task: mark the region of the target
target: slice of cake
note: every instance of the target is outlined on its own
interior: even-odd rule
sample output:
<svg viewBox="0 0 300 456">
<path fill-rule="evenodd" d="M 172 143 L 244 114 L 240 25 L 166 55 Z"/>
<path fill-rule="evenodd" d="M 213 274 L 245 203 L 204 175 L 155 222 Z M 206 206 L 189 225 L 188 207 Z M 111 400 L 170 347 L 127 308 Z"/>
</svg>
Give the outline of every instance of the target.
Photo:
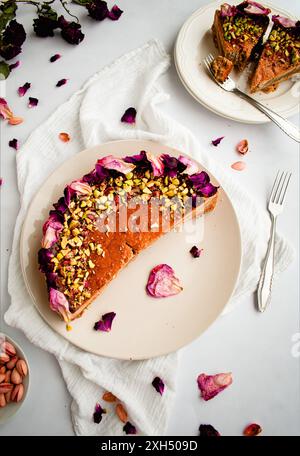
<svg viewBox="0 0 300 456">
<path fill-rule="evenodd" d="M 54 206 L 43 226 L 42 246 L 38 254 L 39 268 L 45 275 L 49 296 L 50 308 L 61 316 L 67 322 L 81 316 L 84 310 L 116 275 L 125 266 L 140 252 L 161 236 L 188 218 L 213 210 L 217 202 L 218 188 L 211 183 L 208 174 L 203 171 L 199 172 L 195 163 L 184 155 L 177 158 L 168 155 L 154 156 L 143 150 L 140 154 L 121 159 L 109 156 L 100 159 L 93 170 L 81 179 L 73 182 L 65 188 L 64 194 Z"/>
<path fill-rule="evenodd" d="M 295 74 L 300 72 L 300 21 L 297 22 L 290 19 L 279 16 L 273 16 L 272 19 L 274 23 L 272 30 L 261 55 L 253 75 L 250 81 L 250 91 L 253 92 L 261 91 L 268 92 L 274 91 L 278 87 L 279 83 L 290 78 Z"/>
<path fill-rule="evenodd" d="M 220 9 L 215 11 L 214 22 L 212 28 L 213 36 L 215 44 L 221 55 L 225 57 L 231 61 L 238 71 L 244 70 L 248 63 L 254 50 L 260 42 L 268 26 L 269 22 L 268 14 L 271 13 L 269 9 L 264 7 L 256 2 L 250 1 L 245 1 L 235 7 L 225 3 L 221 5 Z"/>
</svg>

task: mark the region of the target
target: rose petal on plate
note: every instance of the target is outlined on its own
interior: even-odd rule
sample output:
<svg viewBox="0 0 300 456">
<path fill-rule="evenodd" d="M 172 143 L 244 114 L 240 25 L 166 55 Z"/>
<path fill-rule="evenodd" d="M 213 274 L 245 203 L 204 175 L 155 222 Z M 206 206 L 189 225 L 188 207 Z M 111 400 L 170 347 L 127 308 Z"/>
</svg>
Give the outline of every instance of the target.
<svg viewBox="0 0 300 456">
<path fill-rule="evenodd" d="M 54 263 L 50 261 L 54 256 L 50 249 L 41 248 L 38 252 L 38 256 L 39 270 L 44 273 L 52 272 L 54 267 Z"/>
<path fill-rule="evenodd" d="M 104 168 L 111 170 L 119 171 L 121 173 L 126 174 L 132 171 L 135 167 L 135 165 L 131 163 L 128 163 L 123 160 L 113 156 L 114 155 L 108 155 L 97 161 L 97 164 L 103 167 Z"/>
<path fill-rule="evenodd" d="M 46 249 L 50 248 L 58 240 L 60 232 L 62 231 L 63 227 L 62 219 L 60 214 L 56 211 L 51 211 L 48 220 L 44 223 L 43 228 L 43 233 L 44 235 L 42 241 L 42 247 Z"/>
<path fill-rule="evenodd" d="M 9 69 L 12 70 L 18 68 L 20 66 L 21 62 L 19 60 L 15 62 L 14 63 L 9 65 Z"/>
<path fill-rule="evenodd" d="M 165 264 L 160 264 L 153 268 L 150 273 L 146 287 L 146 290 L 149 295 L 156 298 L 160 298 L 172 296 L 177 294 L 183 290 L 179 280 L 175 275 L 174 270 L 169 265 Z"/>
<path fill-rule="evenodd" d="M 202 172 L 194 174 L 190 176 L 189 177 L 190 182 L 191 181 L 193 185 L 197 190 L 201 189 L 207 185 L 208 185 L 210 181 L 210 177 L 209 176 L 205 171 L 200 171 Z"/>
<path fill-rule="evenodd" d="M 134 124 L 136 119 L 137 112 L 135 108 L 133 107 L 129 107 L 124 113 L 121 118 L 121 122 L 132 124 Z"/>
<path fill-rule="evenodd" d="M 18 93 L 20 97 L 23 97 L 30 88 L 31 87 L 31 83 L 27 82 L 25 83 L 24 84 L 24 85 L 19 87 L 18 89 Z"/>
<path fill-rule="evenodd" d="M 189 251 L 191 255 L 195 258 L 201 257 L 200 256 L 203 251 L 203 249 L 199 249 L 197 246 L 193 246 L 190 250 L 191 251 Z"/>
<path fill-rule="evenodd" d="M 199 427 L 199 436 L 203 436 L 212 437 L 220 436 L 220 434 L 212 425 L 206 424 L 201 424 Z"/>
<path fill-rule="evenodd" d="M 61 54 L 54 54 L 54 55 L 50 57 L 49 61 L 52 63 L 53 63 L 59 59 L 61 58 Z"/>
<path fill-rule="evenodd" d="M 142 171 L 151 170 L 152 168 L 151 164 L 148 159 L 145 151 L 142 151 L 138 154 L 137 154 L 130 156 L 126 156 L 124 159 L 125 162 L 134 164 L 139 171 Z"/>
<path fill-rule="evenodd" d="M 5 99 L 0 97 L 0 117 L 4 119 L 8 119 L 12 118 L 13 114 L 7 103 Z"/>
<path fill-rule="evenodd" d="M 146 155 L 148 160 L 151 164 L 153 175 L 157 177 L 162 176 L 164 172 L 164 165 L 161 156 L 157 156 L 150 153 L 151 152 L 146 152 Z"/>
<path fill-rule="evenodd" d="M 208 184 L 200 189 L 199 190 L 202 196 L 206 197 L 210 197 L 214 195 L 217 191 L 219 187 L 217 187 L 210 183 L 208 183 Z"/>
<path fill-rule="evenodd" d="M 221 5 L 221 9 L 220 9 L 222 18 L 223 17 L 228 17 L 235 16 L 237 13 L 237 9 L 235 6 L 225 3 Z"/>
<path fill-rule="evenodd" d="M 223 140 L 225 136 L 220 136 L 222 137 L 219 137 L 211 141 L 211 142 L 215 147 L 219 145 L 222 140 Z"/>
<path fill-rule="evenodd" d="M 244 429 L 243 434 L 246 436 L 255 436 L 259 435 L 262 431 L 262 429 L 260 425 L 255 423 L 251 423 Z"/>
<path fill-rule="evenodd" d="M 243 139 L 237 144 L 236 149 L 240 154 L 245 155 L 248 151 L 249 148 L 248 141 L 247 139 Z"/>
<path fill-rule="evenodd" d="M 11 125 L 18 125 L 22 123 L 23 123 L 24 119 L 20 117 L 17 117 L 13 116 L 9 118 L 8 123 Z"/>
<path fill-rule="evenodd" d="M 63 142 L 67 142 L 70 141 L 70 136 L 69 134 L 65 132 L 61 132 L 59 135 L 59 139 Z"/>
<path fill-rule="evenodd" d="M 93 419 L 94 423 L 98 424 L 100 423 L 102 419 L 102 415 L 107 413 L 105 408 L 104 410 L 98 402 L 95 407 L 95 410 L 93 414 Z"/>
<path fill-rule="evenodd" d="M 53 288 L 49 288 L 49 295 L 50 309 L 54 311 L 61 315 L 66 322 L 68 322 L 70 314 L 68 301 L 63 293 Z"/>
<path fill-rule="evenodd" d="M 164 391 L 165 385 L 163 381 L 160 377 L 155 377 L 152 382 L 152 385 L 159 394 L 162 395 Z"/>
<path fill-rule="evenodd" d="M 111 18 L 110 19 L 115 21 L 118 20 L 123 13 L 123 11 L 116 5 L 114 5 L 109 12 L 107 17 Z"/>
<path fill-rule="evenodd" d="M 207 375 L 203 373 L 198 376 L 197 380 L 198 386 L 200 390 L 202 398 L 206 401 L 210 400 L 226 388 L 232 383 L 232 373 L 221 373 L 213 375 Z"/>
<path fill-rule="evenodd" d="M 184 156 L 180 155 L 178 158 L 178 161 L 183 164 L 186 168 L 185 167 L 184 173 L 189 174 L 187 175 L 192 175 L 198 172 L 198 166 L 191 158 Z"/>
<path fill-rule="evenodd" d="M 231 166 L 232 169 L 239 171 L 243 171 L 245 169 L 246 165 L 245 163 L 241 161 L 238 161 L 234 163 Z"/>
<path fill-rule="evenodd" d="M 266 8 L 258 2 L 247 0 L 247 5 L 244 9 L 243 7 L 243 11 L 249 14 L 258 15 L 267 15 L 272 11 L 268 8 Z"/>
<path fill-rule="evenodd" d="M 279 24 L 282 26 L 286 28 L 291 28 L 296 27 L 297 21 L 289 18 L 278 15 L 274 15 L 272 16 L 272 20 L 275 24 Z"/>
<path fill-rule="evenodd" d="M 56 87 L 60 87 L 66 84 L 68 80 L 65 78 L 64 78 L 60 80 L 56 83 Z"/>
<path fill-rule="evenodd" d="M 9 147 L 14 148 L 16 150 L 20 149 L 19 148 L 19 143 L 17 139 L 15 138 L 11 140 L 10 140 L 8 144 L 9 144 Z"/>
<path fill-rule="evenodd" d="M 47 272 L 46 275 L 46 281 L 48 289 L 49 291 L 50 289 L 51 288 L 56 289 L 57 287 L 57 282 L 58 274 L 54 272 Z"/>
<path fill-rule="evenodd" d="M 94 328 L 96 330 L 107 332 L 110 332 L 114 318 L 115 318 L 116 314 L 115 312 L 111 312 L 104 314 L 99 321 L 95 323 Z"/>
<path fill-rule="evenodd" d="M 29 97 L 28 107 L 31 108 L 32 108 L 37 106 L 39 101 L 38 99 L 33 97 Z"/>
<path fill-rule="evenodd" d="M 133 435 L 137 434 L 136 426 L 132 425 L 129 421 L 124 425 L 123 430 L 127 435 Z"/>
<path fill-rule="evenodd" d="M 77 180 L 78 181 L 73 181 L 69 186 L 70 189 L 74 191 L 77 195 L 89 195 L 92 193 L 92 189 L 88 183 Z"/>
</svg>

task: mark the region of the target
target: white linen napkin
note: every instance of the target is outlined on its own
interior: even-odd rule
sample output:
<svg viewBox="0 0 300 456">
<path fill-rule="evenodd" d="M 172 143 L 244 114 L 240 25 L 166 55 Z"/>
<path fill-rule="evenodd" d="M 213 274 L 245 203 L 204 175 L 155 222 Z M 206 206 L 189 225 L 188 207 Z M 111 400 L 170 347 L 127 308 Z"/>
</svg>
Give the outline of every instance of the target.
<svg viewBox="0 0 300 456">
<path fill-rule="evenodd" d="M 21 209 L 17 219 L 9 270 L 9 292 L 11 296 L 11 304 L 5 315 L 6 322 L 24 331 L 31 342 L 54 354 L 57 358 L 69 391 L 73 399 L 71 410 L 75 433 L 79 435 L 123 435 L 122 424 L 113 413 L 107 413 L 100 424 L 95 424 L 92 419 L 95 404 L 106 390 L 111 391 L 125 404 L 132 423 L 136 425 L 140 434 L 161 435 L 165 433 L 175 391 L 175 382 L 178 359 L 176 352 L 167 356 L 140 362 L 119 361 L 90 354 L 79 349 L 54 332 L 41 317 L 33 305 L 23 282 L 19 259 L 19 238 L 22 223 L 32 197 L 49 174 L 64 161 L 84 148 L 112 140 L 134 138 L 154 140 L 188 152 L 195 157 L 216 176 L 230 196 L 235 207 L 239 219 L 242 235 L 243 257 L 240 278 L 233 297 L 226 310 L 233 308 L 241 296 L 254 291 L 259 278 L 261 263 L 266 250 L 270 227 L 269 219 L 266 213 L 258 207 L 248 194 L 233 181 L 229 174 L 207 155 L 189 131 L 162 112 L 158 105 L 168 97 L 158 86 L 158 78 L 169 67 L 169 58 L 157 41 L 151 41 L 144 46 L 125 55 L 96 74 L 43 124 L 33 132 L 17 155 L 17 173 L 21 202 Z M 278 236 L 276 242 L 275 271 L 281 271 L 292 261 L 293 251 L 283 238 Z M 138 113 L 135 126 L 120 123 L 120 117 L 128 106 L 135 106 Z M 161 398 L 150 384 L 155 376 L 163 378 L 167 386 L 165 393 Z M 66 144 L 57 144 L 57 134 L 61 131 L 67 131 L 73 140 Z"/>
</svg>

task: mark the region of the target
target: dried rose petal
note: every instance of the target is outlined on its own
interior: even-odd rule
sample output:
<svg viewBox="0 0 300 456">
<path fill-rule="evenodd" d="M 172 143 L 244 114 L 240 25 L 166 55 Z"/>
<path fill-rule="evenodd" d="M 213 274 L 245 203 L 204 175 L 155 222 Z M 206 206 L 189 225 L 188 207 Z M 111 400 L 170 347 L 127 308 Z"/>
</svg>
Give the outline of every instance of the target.
<svg viewBox="0 0 300 456">
<path fill-rule="evenodd" d="M 134 425 L 132 425 L 129 421 L 124 425 L 123 430 L 127 435 L 133 435 L 137 434 L 137 431 Z"/>
<path fill-rule="evenodd" d="M 105 408 L 104 410 L 98 402 L 95 407 L 95 412 L 94 410 L 93 417 L 94 423 L 98 424 L 100 423 L 102 419 L 102 415 L 107 413 Z"/>
<path fill-rule="evenodd" d="M 60 216 L 59 215 L 56 211 L 51 211 L 50 215 L 47 221 L 44 223 L 43 228 L 43 233 L 44 235 L 42 241 L 42 247 L 46 249 L 50 248 L 58 240 L 60 232 L 62 231 L 63 227 L 62 221 Z"/>
<path fill-rule="evenodd" d="M 70 137 L 68 133 L 62 132 L 59 134 L 59 138 L 62 142 L 66 142 L 70 141 Z"/>
<path fill-rule="evenodd" d="M 61 58 L 61 54 L 54 54 L 54 55 L 49 58 L 51 59 L 49 59 L 52 64 L 54 62 Z"/>
<path fill-rule="evenodd" d="M 220 9 L 222 18 L 223 17 L 227 17 L 234 16 L 237 14 L 237 9 L 235 6 L 225 3 L 221 5 L 221 9 Z"/>
<path fill-rule="evenodd" d="M 19 144 L 17 139 L 15 138 L 9 141 L 9 145 L 10 147 L 15 149 L 16 150 L 20 149 L 19 148 Z"/>
<path fill-rule="evenodd" d="M 107 2 L 102 0 L 92 0 L 87 3 L 86 7 L 88 11 L 89 15 L 89 16 L 98 21 L 102 21 L 103 20 L 108 16 L 109 12 L 107 6 Z"/>
<path fill-rule="evenodd" d="M 20 97 L 23 97 L 29 89 L 31 87 L 31 83 L 27 82 L 24 85 L 18 88 L 18 93 Z"/>
<path fill-rule="evenodd" d="M 0 178 L 0 188 L 3 184 L 3 178 Z"/>
<path fill-rule="evenodd" d="M 52 252 L 48 249 L 41 248 L 38 252 L 38 257 L 39 269 L 40 271 L 45 273 L 52 272 L 54 267 L 54 263 L 50 261 L 54 256 Z"/>
<path fill-rule="evenodd" d="M 179 173 L 184 171 L 185 167 L 178 159 L 167 154 L 163 154 L 162 157 L 163 162 L 165 167 L 164 172 L 165 175 L 170 177 L 174 177 Z"/>
<path fill-rule="evenodd" d="M 153 381 L 152 380 L 152 384 L 156 391 L 161 395 L 162 395 L 164 391 L 165 385 L 162 379 L 158 377 L 155 377 Z"/>
<path fill-rule="evenodd" d="M 132 124 L 134 124 L 135 123 L 137 111 L 136 110 L 134 107 L 131 107 L 127 109 L 126 110 L 122 117 L 121 118 L 121 122 Z"/>
<path fill-rule="evenodd" d="M 4 119 L 10 119 L 13 115 L 13 114 L 8 105 L 5 99 L 0 97 L 0 117 L 2 117 Z"/>
<path fill-rule="evenodd" d="M 262 5 L 254 1 L 247 0 L 247 5 L 244 9 L 243 7 L 243 11 L 249 14 L 260 15 L 267 15 L 272 11 L 268 8 L 266 8 Z"/>
<path fill-rule="evenodd" d="M 151 296 L 156 298 L 167 297 L 175 295 L 182 291 L 183 289 L 180 285 L 179 279 L 175 276 L 175 272 L 169 265 L 165 264 L 160 264 L 153 268 L 150 273 L 146 287 L 147 293 Z"/>
<path fill-rule="evenodd" d="M 88 183 L 77 180 L 79 181 L 73 181 L 69 186 L 70 189 L 74 191 L 77 195 L 89 195 L 92 193 L 92 189 Z"/>
<path fill-rule="evenodd" d="M 206 424 L 201 424 L 199 427 L 199 436 L 204 436 L 211 437 L 220 436 L 220 434 L 212 425 Z"/>
<path fill-rule="evenodd" d="M 295 20 L 278 15 L 273 15 L 272 17 L 272 21 L 276 24 L 278 24 L 286 28 L 291 28 L 296 27 L 297 21 Z"/>
<path fill-rule="evenodd" d="M 20 117 L 17 117 L 13 116 L 9 118 L 8 123 L 11 125 L 18 125 L 22 123 L 23 123 L 24 119 Z"/>
<path fill-rule="evenodd" d="M 126 174 L 130 172 L 135 168 L 135 164 L 128 163 L 126 162 L 122 159 L 117 158 L 112 155 L 108 155 L 97 161 L 97 164 L 103 167 L 104 168 L 111 170 L 119 171 L 121 173 Z"/>
<path fill-rule="evenodd" d="M 239 171 L 241 171 L 245 169 L 246 165 L 245 163 L 241 161 L 238 161 L 234 163 L 231 166 L 232 169 Z"/>
<path fill-rule="evenodd" d="M 185 167 L 184 173 L 189 174 L 187 175 L 192 175 L 198 172 L 198 166 L 193 160 L 188 157 L 180 155 L 178 158 L 178 161 L 183 164 L 186 168 Z"/>
<path fill-rule="evenodd" d="M 114 395 L 110 392 L 105 392 L 102 397 L 102 398 L 104 401 L 112 403 L 116 401 L 117 399 L 115 395 Z"/>
<path fill-rule="evenodd" d="M 112 20 L 118 20 L 122 14 L 124 12 L 116 5 L 114 5 L 109 12 L 107 16 L 108 17 Z"/>
<path fill-rule="evenodd" d="M 210 400 L 222 391 L 232 383 L 232 377 L 231 373 L 222 373 L 214 375 L 207 375 L 203 373 L 198 376 L 197 381 L 199 389 L 200 389 L 202 398 L 206 401 Z"/>
<path fill-rule="evenodd" d="M 243 155 L 245 155 L 248 151 L 248 141 L 247 139 L 243 139 L 238 143 L 236 147 L 237 151 L 238 152 Z"/>
<path fill-rule="evenodd" d="M 150 153 L 151 152 L 146 152 L 146 156 L 148 160 L 151 164 L 153 175 L 157 177 L 162 176 L 164 172 L 164 165 L 161 157 L 160 156 L 156 156 Z"/>
<path fill-rule="evenodd" d="M 14 63 L 9 65 L 9 67 L 10 71 L 19 67 L 21 63 L 19 60 Z"/>
<path fill-rule="evenodd" d="M 112 325 L 112 323 L 116 315 L 116 313 L 114 312 L 111 312 L 104 314 L 99 321 L 95 323 L 94 328 L 96 330 L 98 330 L 106 332 L 110 332 Z"/>
<path fill-rule="evenodd" d="M 215 147 L 219 145 L 222 140 L 223 140 L 225 136 L 223 136 L 218 138 L 217 138 L 211 141 L 212 143 Z"/>
<path fill-rule="evenodd" d="M 256 436 L 262 432 L 262 430 L 261 426 L 255 423 L 253 423 L 249 425 L 244 429 L 243 434 L 246 436 Z"/>
<path fill-rule="evenodd" d="M 190 250 L 191 255 L 195 258 L 201 257 L 200 256 L 202 252 L 204 250 L 202 249 L 197 248 L 197 246 L 193 246 Z"/>
<path fill-rule="evenodd" d="M 68 301 L 63 293 L 53 288 L 50 288 L 49 292 L 49 296 L 50 308 L 54 311 L 61 315 L 66 322 L 69 321 L 69 317 L 70 313 L 69 309 L 69 305 Z"/>
<path fill-rule="evenodd" d="M 64 78 L 60 80 L 56 83 L 56 87 L 60 87 L 66 84 L 68 80 L 65 78 Z"/>
<path fill-rule="evenodd" d="M 28 106 L 30 108 L 36 107 L 37 106 L 39 101 L 38 99 L 33 97 L 29 97 L 29 101 Z"/>
</svg>

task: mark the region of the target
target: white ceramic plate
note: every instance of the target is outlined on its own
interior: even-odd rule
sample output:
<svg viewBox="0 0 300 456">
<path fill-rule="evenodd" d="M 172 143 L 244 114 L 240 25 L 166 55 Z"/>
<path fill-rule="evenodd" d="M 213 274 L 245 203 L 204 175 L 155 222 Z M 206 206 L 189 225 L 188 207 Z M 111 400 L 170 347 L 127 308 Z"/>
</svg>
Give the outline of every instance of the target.
<svg viewBox="0 0 300 456">
<path fill-rule="evenodd" d="M 241 246 L 239 226 L 234 210 L 226 193 L 221 188 L 217 208 L 211 213 L 198 219 L 198 227 L 203 233 L 203 238 L 200 243 L 201 233 L 187 236 L 186 232 L 176 232 L 168 233 L 134 259 L 106 288 L 102 294 L 95 300 L 81 318 L 72 322 L 72 330 L 67 332 L 64 324 L 57 315 L 49 309 L 44 276 L 38 271 L 37 256 L 41 241 L 42 225 L 47 216 L 52 204 L 62 195 L 66 184 L 90 171 L 101 156 L 110 154 L 121 156 L 137 153 L 141 150 L 148 150 L 154 154 L 165 153 L 178 156 L 179 152 L 168 147 L 151 141 L 127 140 L 108 143 L 86 150 L 68 160 L 51 175 L 36 194 L 28 211 L 22 232 L 20 249 L 22 270 L 28 290 L 38 310 L 50 326 L 69 341 L 88 352 L 120 359 L 145 359 L 169 353 L 187 344 L 199 336 L 219 315 L 230 298 L 237 280 L 241 261 Z M 157 300 L 146 295 L 145 288 L 150 270 L 159 263 L 166 263 L 172 266 L 183 284 L 184 290 L 176 296 Z M 97 332 L 93 328 L 94 324 L 101 316 L 111 310 L 117 313 L 110 333 Z M 203 256 L 196 260 L 190 256 L 189 249 L 196 243 L 204 249 Z M 217 183 L 213 176 L 212 181 Z"/>
<path fill-rule="evenodd" d="M 28 368 L 28 374 L 23 380 L 24 389 L 24 393 L 22 401 L 18 402 L 11 402 L 4 407 L 0 409 L 0 425 L 2 424 L 15 415 L 22 406 L 27 396 L 30 382 L 30 369 L 27 358 L 24 352 L 18 344 L 12 339 L 7 335 L 3 333 L 0 333 L 0 337 L 4 335 L 6 340 L 12 344 L 13 344 L 17 351 L 17 356 L 22 359 L 26 361 Z"/>
<path fill-rule="evenodd" d="M 184 86 L 195 99 L 210 110 L 226 118 L 237 121 L 254 124 L 268 122 L 269 120 L 266 116 L 248 103 L 237 96 L 222 89 L 210 78 L 202 62 L 209 52 L 216 56 L 219 54 L 213 42 L 211 30 L 215 11 L 224 1 L 212 2 L 196 11 L 184 24 L 178 35 L 174 52 L 175 63 L 178 74 Z M 296 90 L 295 81 L 285 81 L 275 92 L 268 94 L 259 93 L 253 96 L 267 106 L 285 117 L 299 113 L 299 90 Z M 292 17 L 288 12 L 273 6 L 266 2 L 262 3 L 271 8 L 272 12 L 285 16 Z M 247 92 L 247 81 L 248 73 L 244 72 L 239 81 L 239 86 Z M 226 3 L 236 4 L 238 2 L 230 0 Z M 238 80 L 237 74 L 233 75 L 234 79 Z"/>
</svg>

